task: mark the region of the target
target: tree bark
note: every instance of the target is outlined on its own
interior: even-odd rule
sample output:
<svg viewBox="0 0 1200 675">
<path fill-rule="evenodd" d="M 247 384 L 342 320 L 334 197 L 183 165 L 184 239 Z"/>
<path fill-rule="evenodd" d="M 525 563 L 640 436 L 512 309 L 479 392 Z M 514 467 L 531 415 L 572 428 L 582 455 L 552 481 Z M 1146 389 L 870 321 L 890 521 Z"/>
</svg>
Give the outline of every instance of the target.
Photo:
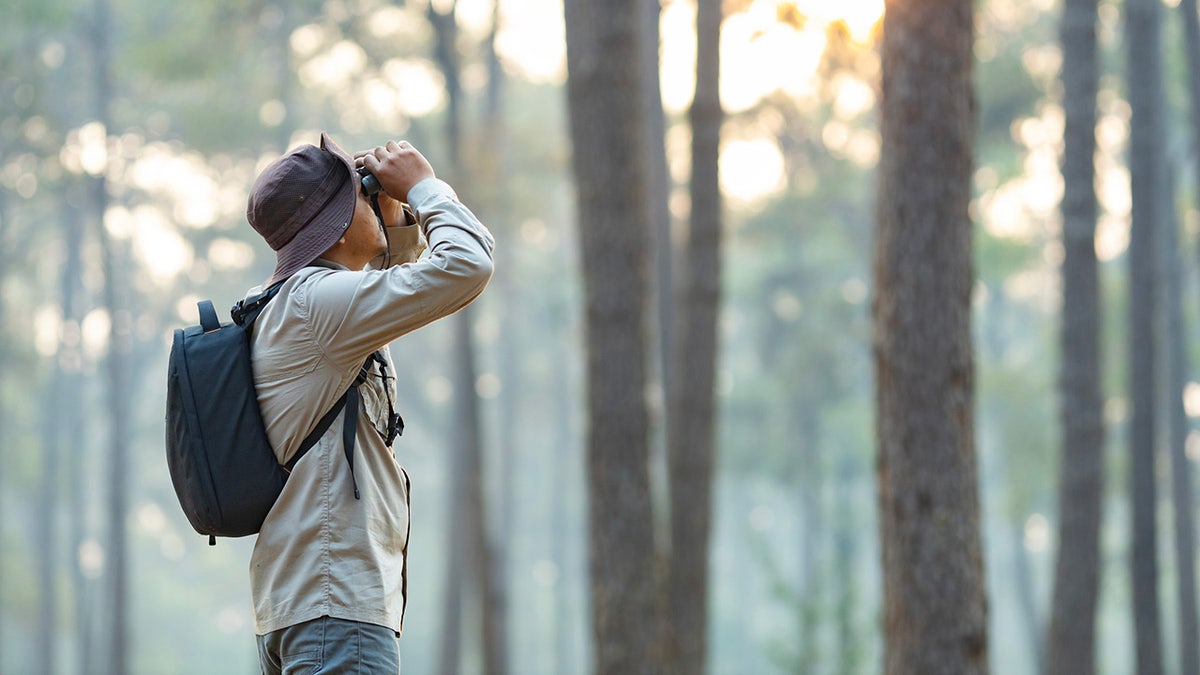
<svg viewBox="0 0 1200 675">
<path fill-rule="evenodd" d="M 692 132 L 691 204 L 681 311 L 676 314 L 674 382 L 669 388 L 674 402 L 668 420 L 671 515 L 671 564 L 668 578 L 670 618 L 679 673 L 703 673 L 707 648 L 709 550 L 716 413 L 714 384 L 717 353 L 721 271 L 721 198 L 718 177 L 718 152 L 723 114 L 719 98 L 719 43 L 722 14 L 720 0 L 699 0 L 697 10 L 697 66 L 696 89 L 690 113 Z"/>
<path fill-rule="evenodd" d="M 107 510 L 108 520 L 108 545 L 105 552 L 105 575 L 108 594 L 108 671 L 113 675 L 129 672 L 129 606 L 126 521 L 129 501 L 130 393 L 127 361 L 132 343 L 132 318 L 125 304 L 124 281 L 120 273 L 126 262 L 122 244 L 109 237 L 103 220 L 110 201 L 104 169 L 92 179 L 91 208 L 95 215 L 104 280 L 102 296 L 110 320 L 108 352 L 105 365 L 110 431 L 109 443 L 110 451 Z M 112 98 L 111 57 L 108 39 L 111 33 L 109 0 L 94 0 L 94 19 L 91 31 L 97 120 L 108 134 L 111 128 L 110 109 Z"/>
<path fill-rule="evenodd" d="M 638 0 L 601 3 L 596 0 L 564 1 L 568 73 L 567 91 L 584 283 L 589 423 L 587 437 L 591 591 L 596 675 L 660 672 L 661 664 L 657 631 L 653 523 L 648 471 L 648 413 L 645 397 L 647 348 L 646 319 L 648 234 L 644 221 L 647 202 L 644 133 L 642 129 Z"/>
<path fill-rule="evenodd" d="M 972 230 L 968 214 L 976 116 L 972 77 L 973 18 L 971 1 L 889 0 L 886 4 L 882 44 L 881 153 L 875 247 L 873 309 L 878 452 L 877 461 L 884 583 L 885 671 L 890 674 L 972 674 L 988 672 L 987 615 L 974 438 L 974 367 L 970 319 L 973 282 Z"/>
<path fill-rule="evenodd" d="M 74 420 L 82 411 L 68 406 L 69 392 L 78 388 L 67 381 L 72 348 L 68 334 L 76 320 L 75 282 L 79 274 L 79 234 L 74 222 L 74 210 L 64 203 L 59 210 L 64 235 L 62 243 L 63 259 L 60 264 L 59 301 L 61 320 L 55 353 L 52 358 L 50 385 L 44 389 L 42 447 L 41 486 L 38 492 L 37 526 L 33 538 L 37 543 L 39 602 L 37 626 L 37 669 L 47 674 L 56 672 L 56 639 L 60 632 L 58 615 L 60 566 L 60 505 L 61 463 L 66 435 L 64 427 L 65 420 Z"/>
<path fill-rule="evenodd" d="M 1064 192 L 1061 208 L 1063 222 L 1062 305 L 1059 390 L 1062 437 L 1059 485 L 1059 540 L 1051 615 L 1045 650 L 1047 675 L 1089 675 L 1094 672 L 1096 604 L 1101 570 L 1099 544 L 1103 499 L 1104 431 L 1102 394 L 1100 388 L 1100 315 L 1094 235 L 1098 209 L 1095 189 L 1096 107 L 1098 80 L 1096 46 L 1097 0 L 1066 0 L 1060 26 L 1063 60 L 1062 75 L 1065 124 L 1062 165 Z"/>
<path fill-rule="evenodd" d="M 490 543 L 492 554 L 486 573 L 489 577 L 487 594 L 483 598 L 489 620 L 485 627 L 498 673 L 509 671 L 510 580 L 509 573 L 511 543 L 515 532 L 514 463 L 516 459 L 522 390 L 520 361 L 517 348 L 520 316 L 510 312 L 502 312 L 498 351 L 500 357 L 498 368 L 502 389 L 498 404 L 497 462 L 495 469 L 499 479 L 494 493 L 496 508 L 485 508 L 483 512 L 494 514 L 488 530 L 493 535 L 484 540 Z M 511 200 L 505 169 L 508 159 L 508 129 L 504 107 L 505 77 L 496 48 L 496 41 L 500 28 L 500 3 L 493 4 L 492 29 L 486 41 L 488 80 L 485 100 L 484 121 L 485 137 L 493 149 L 484 159 L 481 179 L 490 186 L 492 208 L 489 223 L 493 231 L 502 230 L 511 216 Z M 498 295 L 505 307 L 519 302 L 513 286 L 514 274 L 503 273 L 498 276 Z M 502 269 L 506 269 L 513 253 L 502 249 L 499 255 Z M 489 492 L 485 489 L 483 493 L 485 500 Z"/>
<path fill-rule="evenodd" d="M 1129 250 L 1129 365 L 1132 412 L 1129 437 L 1132 523 L 1131 554 L 1132 604 L 1138 669 L 1139 675 L 1158 675 L 1163 672 L 1157 577 L 1157 552 L 1155 464 L 1155 413 L 1157 409 L 1155 327 L 1157 313 L 1156 282 L 1157 258 L 1156 239 L 1162 220 L 1158 190 L 1163 178 L 1161 60 L 1159 0 L 1129 0 L 1126 5 L 1127 90 L 1132 111 L 1129 156 L 1131 182 L 1132 218 Z"/>
<path fill-rule="evenodd" d="M 507 672 L 502 609 L 495 601 L 494 575 L 484 502 L 481 415 L 475 386 L 477 370 L 472 337 L 474 311 L 467 307 L 453 318 L 455 341 L 455 373 L 456 411 L 454 422 L 457 433 L 455 446 L 457 475 L 448 513 L 458 513 L 453 522 L 462 525 L 451 529 L 450 537 L 461 536 L 464 540 L 451 546 L 451 551 L 460 550 L 463 557 L 461 561 L 451 561 L 450 569 L 455 570 L 460 578 L 448 580 L 445 603 L 447 624 L 461 622 L 463 605 L 479 607 L 479 638 L 484 675 L 502 675 Z M 444 14 L 431 3 L 427 15 L 435 34 L 434 56 L 445 78 L 448 95 L 446 118 L 446 138 L 449 149 L 452 176 L 457 179 L 465 175 L 462 157 L 461 102 L 462 94 L 457 43 L 456 3 L 452 3 Z M 461 631 L 461 627 L 447 625 L 447 635 L 443 637 L 442 673 L 458 672 L 460 644 L 451 643 L 449 636 Z M 462 584 L 462 571 L 470 572 L 470 582 L 464 585 L 471 592 L 464 598 L 460 590 L 450 586 Z"/>
<path fill-rule="evenodd" d="M 1186 340 L 1183 315 L 1183 266 L 1179 256 L 1179 225 L 1173 207 L 1175 200 L 1175 173 L 1169 164 L 1159 192 L 1164 215 L 1161 242 L 1163 289 L 1162 296 L 1165 319 L 1165 328 L 1162 342 L 1167 403 L 1167 447 L 1171 468 L 1175 560 L 1178 579 L 1178 606 L 1179 635 L 1198 637 L 1198 639 L 1179 639 L 1180 675 L 1198 675 L 1200 671 L 1200 652 L 1198 648 L 1200 625 L 1197 618 L 1195 535 L 1194 526 L 1191 464 L 1186 453 L 1189 424 L 1184 405 L 1184 395 L 1190 370 L 1185 348 Z"/>
<path fill-rule="evenodd" d="M 9 268 L 7 252 L 14 250 L 8 246 L 8 233 L 11 226 L 7 195 L 0 191 L 0 251 L 5 251 L 4 257 L 0 261 L 4 263 L 3 272 L 0 272 L 0 326 L 7 328 L 14 324 L 7 320 L 6 291 L 4 287 Z M 7 466 L 6 449 L 12 446 L 9 436 L 9 416 L 4 407 L 0 405 L 0 466 Z M 10 357 L 7 330 L 0 331 L 0 382 L 9 382 L 8 369 Z M 8 490 L 5 479 L 0 478 L 0 528 L 7 522 L 5 504 Z M 0 612 L 0 663 L 4 662 L 5 650 L 3 636 L 5 632 L 4 612 Z M 4 589 L 7 589 L 4 565 L 0 565 L 0 606 L 6 606 Z"/>
<path fill-rule="evenodd" d="M 640 24 L 642 106 L 646 138 L 643 146 L 646 154 L 648 209 L 644 219 L 651 234 L 651 278 L 653 305 L 651 332 L 658 338 L 651 353 L 655 368 L 653 375 L 661 392 L 661 405 L 652 408 L 651 487 L 655 503 L 669 504 L 670 483 L 668 427 L 672 409 L 672 365 L 675 298 L 674 261 L 676 255 L 669 204 L 672 182 L 668 172 L 665 145 L 665 121 L 660 82 L 660 0 L 640 0 L 638 7 L 643 14 Z M 669 508 L 657 513 L 656 534 L 657 551 L 664 563 L 659 569 L 669 575 L 670 557 Z M 669 636 L 671 619 L 665 614 L 664 634 Z"/>
<path fill-rule="evenodd" d="M 1194 498 L 1191 494 L 1192 474 L 1191 464 L 1184 459 L 1182 466 L 1177 464 L 1186 445 L 1173 445 L 1172 475 L 1175 482 L 1176 514 L 1187 514 L 1187 524 L 1176 521 L 1177 565 L 1187 579 L 1180 584 L 1181 593 L 1185 594 L 1181 600 L 1181 635 L 1200 635 L 1196 590 L 1195 563 L 1195 526 L 1193 518 Z M 1181 0 L 1180 5 L 1184 30 L 1190 109 L 1191 155 L 1200 166 L 1200 16 L 1196 0 Z M 1195 640 L 1181 640 L 1181 675 L 1197 675 L 1200 671 L 1200 647 Z M 1200 238 L 1197 238 L 1197 253 L 1200 253 Z M 1182 264 L 1177 261 L 1175 265 L 1177 271 Z M 1184 583 L 1191 588 L 1185 591 Z"/>
</svg>

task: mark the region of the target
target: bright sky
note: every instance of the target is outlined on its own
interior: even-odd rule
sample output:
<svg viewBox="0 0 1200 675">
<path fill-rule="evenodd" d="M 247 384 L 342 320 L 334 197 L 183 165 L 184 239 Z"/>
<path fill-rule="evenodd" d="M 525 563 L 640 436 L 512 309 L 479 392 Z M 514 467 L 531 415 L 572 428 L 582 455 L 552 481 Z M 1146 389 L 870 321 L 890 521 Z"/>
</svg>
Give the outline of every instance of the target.
<svg viewBox="0 0 1200 675">
<path fill-rule="evenodd" d="M 754 0 L 745 10 L 727 17 L 722 27 L 721 58 L 721 100 L 727 113 L 742 112 L 772 93 L 781 91 L 798 98 L 815 94 L 814 75 L 826 45 L 826 33 L 831 22 L 844 22 L 853 40 L 867 45 L 883 11 L 883 0 Z M 559 83 L 566 77 L 563 17 L 560 0 L 503 0 L 503 28 L 498 48 L 509 64 L 530 79 Z M 784 161 L 775 139 L 763 137 L 725 139 L 721 161 L 722 187 L 732 200 L 754 203 L 784 190 Z M 682 0 L 664 0 L 661 22 L 661 84 L 665 108 L 670 114 L 685 111 L 693 97 L 696 47 L 694 3 Z M 874 164 L 879 145 L 873 136 L 855 135 L 836 125 L 826 130 L 851 158 L 865 165 Z M 854 113 L 874 105 L 874 92 L 862 82 L 847 82 L 840 88 L 848 93 L 837 103 L 843 112 Z M 485 26 L 491 8 L 486 0 L 459 0 L 460 18 L 467 24 Z M 796 22 L 780 21 L 783 16 L 798 17 Z"/>
<path fill-rule="evenodd" d="M 124 178 L 141 188 L 163 193 L 162 208 L 143 206 L 130 210 L 115 208 L 105 216 L 111 234 L 132 239 L 138 256 L 153 277 L 166 280 L 190 266 L 195 255 L 171 223 L 203 228 L 241 211 L 243 199 L 228 190 L 229 167 L 219 175 L 210 170 L 205 159 L 157 143 L 108 155 L 103 130 L 90 125 L 79 130 L 63 152 L 63 162 L 70 170 L 94 173 L 113 162 Z M 745 10 L 726 18 L 722 30 L 722 102 L 730 114 L 750 108 L 765 96 L 781 91 L 798 98 L 814 95 L 814 76 L 831 22 L 844 21 L 853 39 L 866 45 L 883 9 L 883 0 L 754 0 Z M 369 57 L 359 45 L 344 39 L 328 25 L 312 24 L 297 28 L 289 41 L 298 63 L 298 75 L 304 85 L 329 96 L 355 85 L 379 124 L 395 119 L 395 109 L 412 116 L 428 114 L 444 103 L 441 76 L 428 59 L 394 59 L 379 65 L 376 74 L 363 80 Z M 562 0 L 500 0 L 502 29 L 497 46 L 508 67 L 530 80 L 561 83 L 566 75 Z M 723 145 L 721 161 L 723 187 L 733 201 L 756 203 L 784 190 L 784 162 L 776 140 L 764 129 L 759 136 L 728 138 Z M 661 76 L 665 109 L 675 115 L 686 110 L 694 90 L 695 44 L 695 4 L 686 0 L 665 0 L 661 24 L 662 53 Z M 409 38 L 421 23 L 420 9 L 391 6 L 376 9 L 371 29 L 379 37 Z M 869 166 L 877 154 L 877 142 L 871 134 L 855 136 L 846 124 L 834 122 L 824 130 L 823 138 Z M 458 18 L 465 34 L 479 41 L 490 29 L 493 0 L 458 0 Z M 835 108 L 840 115 L 851 116 L 874 106 L 874 90 L 864 82 L 841 82 Z M 201 254 L 217 270 L 249 264 L 248 252 L 226 241 Z M 281 123 L 286 110 L 279 101 L 266 101 L 259 113 L 266 124 Z M 191 186 L 187 192 L 171 189 L 177 185 Z M 236 177 L 253 169 L 237 167 Z M 676 150 L 686 151 L 686 143 L 676 143 Z M 364 121 L 342 120 L 349 126 Z M 463 74 L 469 87 L 471 74 Z"/>
</svg>

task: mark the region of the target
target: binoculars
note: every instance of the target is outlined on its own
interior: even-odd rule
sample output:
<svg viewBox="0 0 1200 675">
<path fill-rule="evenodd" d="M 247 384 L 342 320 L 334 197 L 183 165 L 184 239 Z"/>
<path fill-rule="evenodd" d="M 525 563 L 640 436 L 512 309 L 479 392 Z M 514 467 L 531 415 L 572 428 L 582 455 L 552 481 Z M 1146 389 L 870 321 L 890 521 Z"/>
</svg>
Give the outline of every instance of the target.
<svg viewBox="0 0 1200 675">
<path fill-rule="evenodd" d="M 372 197 L 380 192 L 382 187 L 377 178 L 364 167 L 359 167 L 357 171 L 360 177 L 361 188 L 368 197 Z"/>
</svg>

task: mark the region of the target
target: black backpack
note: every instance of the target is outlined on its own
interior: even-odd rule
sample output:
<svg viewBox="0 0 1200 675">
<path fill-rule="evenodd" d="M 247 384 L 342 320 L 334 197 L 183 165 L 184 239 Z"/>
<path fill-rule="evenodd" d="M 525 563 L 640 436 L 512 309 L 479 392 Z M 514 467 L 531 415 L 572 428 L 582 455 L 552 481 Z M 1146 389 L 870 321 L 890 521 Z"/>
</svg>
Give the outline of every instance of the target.
<svg viewBox="0 0 1200 675">
<path fill-rule="evenodd" d="M 373 353 L 356 380 L 310 433 L 286 466 L 279 463 L 270 445 L 257 402 L 251 366 L 250 328 L 265 305 L 275 296 L 281 284 L 277 284 L 255 297 L 238 302 L 231 311 L 232 324 L 220 324 L 211 301 L 199 301 L 200 325 L 175 330 L 168 365 L 166 421 L 166 456 L 172 482 L 184 513 L 196 531 L 209 537 L 210 546 L 215 544 L 215 536 L 239 537 L 257 533 L 280 493 L 292 468 L 318 441 L 344 408 L 347 415 L 343 443 L 353 480 L 353 451 L 359 402 L 357 387 L 365 378 L 369 361 L 379 358 Z M 360 497 L 355 483 L 355 498 Z"/>
</svg>

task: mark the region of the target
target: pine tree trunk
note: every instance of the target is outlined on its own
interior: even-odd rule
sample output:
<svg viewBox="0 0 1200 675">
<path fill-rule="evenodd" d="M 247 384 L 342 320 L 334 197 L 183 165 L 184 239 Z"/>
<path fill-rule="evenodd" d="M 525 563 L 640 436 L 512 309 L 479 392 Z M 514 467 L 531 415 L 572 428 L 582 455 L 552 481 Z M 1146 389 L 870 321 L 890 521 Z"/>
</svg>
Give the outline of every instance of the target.
<svg viewBox="0 0 1200 675">
<path fill-rule="evenodd" d="M 462 509 L 454 522 L 461 524 L 461 549 L 464 560 L 454 563 L 458 572 L 469 571 L 471 581 L 464 586 L 472 592 L 463 597 L 460 590 L 446 587 L 447 620 L 461 621 L 463 607 L 477 607 L 479 611 L 479 639 L 485 675 L 502 675 L 507 672 L 502 606 L 495 602 L 493 552 L 488 535 L 484 491 L 481 417 L 475 385 L 477 373 L 472 342 L 473 312 L 468 307 L 454 316 L 457 409 L 454 422 L 459 434 L 454 451 L 460 455 L 458 465 L 462 472 L 457 481 L 460 491 L 451 492 L 452 512 Z M 457 43 L 456 3 L 452 2 L 443 14 L 431 2 L 427 15 L 436 35 L 434 56 L 445 78 L 448 95 L 446 138 L 451 159 L 450 175 L 458 179 L 466 175 L 462 155 L 461 105 L 462 93 Z M 443 673 L 457 661 L 459 655 L 450 653 L 451 645 L 447 640 L 443 645 Z M 454 596 L 458 597 L 459 609 L 451 609 Z"/>
<path fill-rule="evenodd" d="M 927 2 L 887 1 L 882 42 L 881 156 L 875 245 L 873 306 L 878 454 L 877 461 L 884 583 L 885 672 L 891 675 L 968 675 L 988 672 L 987 615 L 974 438 L 974 369 L 970 314 L 973 282 L 972 229 L 968 214 L 976 114 L 972 78 L 973 16 L 970 0 Z"/>
<path fill-rule="evenodd" d="M 129 448 L 131 439 L 129 369 L 127 362 L 132 344 L 132 318 L 125 304 L 124 280 L 120 273 L 126 263 L 125 246 L 109 237 L 102 218 L 110 205 L 106 177 L 103 171 L 92 180 L 91 209 L 95 215 L 104 281 L 102 295 L 110 323 L 105 368 L 110 435 L 109 440 L 110 454 L 107 513 L 108 517 L 108 543 L 105 553 L 105 586 L 108 593 L 107 613 L 108 639 L 108 672 L 115 675 L 129 672 L 128 548 L 126 522 L 129 506 Z M 110 33 L 109 0 L 95 0 L 93 7 L 95 14 L 91 32 L 94 50 L 93 60 L 97 113 L 97 120 L 108 134 L 111 130 L 109 114 L 112 98 L 111 57 L 108 40 Z"/>
<path fill-rule="evenodd" d="M 0 259 L 4 264 L 3 272 L 0 272 L 0 328 L 0 357 L 0 382 L 11 382 L 7 373 L 10 360 L 8 330 L 13 324 L 7 316 L 5 280 L 9 269 L 7 253 L 13 249 L 8 246 L 8 233 L 11 226 L 11 213 L 8 207 L 7 195 L 0 191 L 0 250 L 5 252 L 4 257 Z M 6 449 L 11 447 L 9 416 L 4 406 L 0 406 L 0 466 L 7 466 Z M 7 498 L 7 485 L 5 476 L 0 478 L 0 533 L 7 520 L 4 505 Z M 0 565 L 0 606 L 7 606 L 4 590 L 7 588 L 4 565 Z M 0 612 L 0 663 L 4 663 L 5 647 L 3 637 L 5 635 L 4 612 Z"/>
<path fill-rule="evenodd" d="M 1165 380 L 1168 443 L 1167 448 L 1171 469 L 1175 560 L 1178 579 L 1178 606 L 1179 635 L 1198 638 L 1179 640 L 1180 675 L 1197 675 L 1200 670 L 1200 626 L 1197 619 L 1195 560 L 1195 541 L 1191 467 L 1186 452 L 1189 424 L 1184 405 L 1184 395 L 1190 370 L 1185 347 L 1186 341 L 1183 314 L 1183 266 L 1179 254 L 1179 224 L 1174 212 L 1175 194 L 1174 172 L 1168 165 L 1159 195 L 1164 213 L 1160 250 L 1163 287 L 1161 295 L 1165 317 L 1165 328 L 1162 342 Z"/>
<path fill-rule="evenodd" d="M 1062 205 L 1064 259 L 1062 265 L 1063 300 L 1060 339 L 1060 394 L 1062 442 L 1059 483 L 1059 543 L 1050 622 L 1045 650 L 1047 675 L 1091 675 L 1095 670 L 1095 641 L 1096 607 L 1100 573 L 1099 537 L 1103 498 L 1104 432 L 1102 395 L 1100 389 L 1099 296 L 1094 238 L 1098 207 L 1094 184 L 1096 106 L 1098 79 L 1096 45 L 1097 0 L 1066 0 L 1060 27 L 1063 60 L 1062 75 L 1065 124 L 1062 168 L 1064 191 Z"/>
<path fill-rule="evenodd" d="M 720 131 L 723 118 L 718 89 L 721 6 L 719 0 L 700 0 L 697 9 L 697 85 L 690 113 L 692 140 L 691 206 L 680 311 L 676 313 L 674 382 L 670 387 L 673 403 L 668 421 L 671 515 L 671 564 L 668 578 L 670 617 L 679 673 L 703 673 L 707 651 L 709 547 L 716 417 L 715 376 L 721 272 L 721 199 L 717 172 Z"/>
<path fill-rule="evenodd" d="M 655 503 L 666 503 L 670 490 L 668 435 L 669 419 L 672 414 L 672 364 L 675 303 L 674 258 L 676 254 L 672 237 L 672 222 L 669 206 L 672 182 L 668 172 L 665 145 L 665 117 L 662 102 L 660 75 L 660 0 L 640 0 L 638 7 L 643 14 L 640 24 L 642 102 L 646 139 L 643 147 L 646 153 L 648 209 L 644 219 L 651 236 L 651 277 L 653 306 L 651 330 L 657 339 L 652 352 L 652 360 L 656 368 L 652 376 L 662 393 L 661 405 L 652 408 L 651 480 Z M 657 514 L 656 544 L 665 564 L 659 569 L 669 574 L 669 509 Z M 671 620 L 669 614 L 664 614 L 667 622 L 664 635 L 669 635 Z"/>
<path fill-rule="evenodd" d="M 1193 470 L 1183 453 L 1186 442 L 1186 417 L 1184 423 L 1184 444 L 1172 446 L 1172 475 L 1175 482 L 1176 540 L 1177 566 L 1181 574 L 1180 635 L 1200 635 L 1200 610 L 1197 606 L 1195 547 L 1194 497 L 1191 493 Z M 1200 18 L 1196 0 L 1181 0 L 1179 8 L 1182 14 L 1187 60 L 1191 117 L 1192 141 L 1191 156 L 1200 157 L 1196 150 L 1200 147 Z M 1181 640 L 1180 675 L 1200 675 L 1200 645 L 1197 640 Z M 1177 284 L 1181 284 L 1183 262 L 1178 260 L 1174 264 L 1177 274 Z M 1182 313 L 1182 299 L 1173 302 Z"/>
<path fill-rule="evenodd" d="M 647 202 L 644 133 L 642 129 L 638 0 L 602 3 L 595 0 L 564 1 L 568 72 L 567 91 L 584 283 L 588 421 L 587 442 L 591 585 L 595 675 L 655 673 L 660 671 L 652 515 L 648 470 L 648 413 L 645 397 L 647 349 L 646 329 L 648 233 L 643 222 Z"/>
<path fill-rule="evenodd" d="M 1129 156 L 1131 182 L 1132 218 L 1129 251 L 1130 286 L 1129 291 L 1129 358 L 1131 415 L 1130 428 L 1130 465 L 1132 521 L 1131 558 L 1132 597 L 1138 674 L 1159 675 L 1163 672 L 1157 577 L 1158 557 L 1157 553 L 1155 463 L 1155 416 L 1157 408 L 1155 325 L 1157 315 L 1156 274 L 1158 267 L 1156 239 L 1162 220 L 1158 190 L 1163 178 L 1161 60 L 1159 0 L 1129 0 L 1126 4 L 1126 36 L 1129 99 L 1132 111 Z"/>
<path fill-rule="evenodd" d="M 1191 107 L 1192 153 L 1196 168 L 1200 169 L 1200 13 L 1195 0 L 1180 0 L 1180 7 L 1183 23 L 1184 47 L 1187 53 L 1188 75 L 1188 93 Z M 1181 635 L 1200 635 L 1196 593 L 1195 564 L 1195 522 L 1192 515 L 1187 515 L 1187 522 L 1176 521 L 1176 538 L 1177 566 L 1188 575 L 1187 583 L 1191 589 L 1185 591 L 1181 580 L 1180 593 L 1186 593 L 1180 605 L 1181 616 L 1180 625 Z M 1175 481 L 1176 514 L 1193 514 L 1195 500 L 1191 493 L 1194 468 L 1186 460 L 1180 465 L 1182 446 L 1172 447 L 1172 477 Z M 1200 675 L 1200 646 L 1196 640 L 1181 640 L 1180 675 Z M 1195 195 L 1200 199 L 1200 171 L 1192 171 L 1198 178 Z"/>
</svg>

